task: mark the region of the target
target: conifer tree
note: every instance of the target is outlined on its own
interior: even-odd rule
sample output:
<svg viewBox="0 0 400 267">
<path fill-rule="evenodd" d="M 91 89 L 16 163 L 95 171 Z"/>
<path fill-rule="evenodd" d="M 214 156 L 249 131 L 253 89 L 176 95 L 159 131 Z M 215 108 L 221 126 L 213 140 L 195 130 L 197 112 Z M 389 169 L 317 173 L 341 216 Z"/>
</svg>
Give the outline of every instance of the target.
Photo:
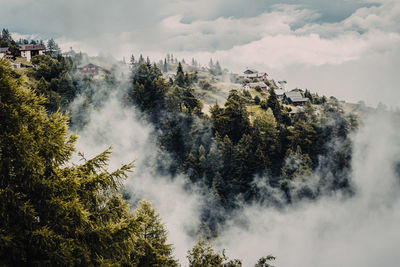
<svg viewBox="0 0 400 267">
<path fill-rule="evenodd" d="M 166 59 L 164 59 L 163 70 L 164 73 L 167 73 L 168 71 L 168 64 Z"/>
<path fill-rule="evenodd" d="M 149 202 L 145 201 L 140 201 L 138 207 L 135 212 L 135 220 L 137 227 L 137 240 L 135 244 L 135 252 L 134 261 L 137 266 L 146 267 L 161 266 L 178 266 L 177 262 L 172 255 L 172 246 L 166 243 L 167 241 L 167 232 L 164 227 L 159 216 Z"/>
<path fill-rule="evenodd" d="M 128 164 L 113 172 L 107 171 L 107 163 L 110 153 L 109 149 L 94 158 L 86 160 L 81 154 L 84 164 L 72 166 L 69 162 L 74 149 L 75 136 L 68 133 L 67 124 L 68 118 L 58 112 L 48 115 L 43 105 L 44 99 L 28 89 L 22 88 L 22 82 L 15 78 L 15 73 L 0 59 L 0 219 L 0 265 L 12 266 L 43 265 L 53 266 L 134 265 L 133 260 L 136 254 L 135 247 L 137 223 L 129 210 L 129 206 L 122 198 L 118 190 L 127 171 L 132 168 L 132 164 Z"/>
</svg>

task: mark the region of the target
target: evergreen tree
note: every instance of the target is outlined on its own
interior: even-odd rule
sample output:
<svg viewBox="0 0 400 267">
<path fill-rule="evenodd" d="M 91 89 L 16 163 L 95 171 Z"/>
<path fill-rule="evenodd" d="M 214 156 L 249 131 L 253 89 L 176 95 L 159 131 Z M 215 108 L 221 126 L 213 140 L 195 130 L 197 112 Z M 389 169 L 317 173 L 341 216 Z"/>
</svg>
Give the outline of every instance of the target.
<svg viewBox="0 0 400 267">
<path fill-rule="evenodd" d="M 255 263 L 255 267 L 274 267 L 268 263 L 271 261 L 276 259 L 275 258 L 275 257 L 271 255 L 268 256 L 260 258 L 256 264 Z"/>
<path fill-rule="evenodd" d="M 149 69 L 151 66 L 151 62 L 148 56 L 146 59 L 146 63 Z"/>
<path fill-rule="evenodd" d="M 175 84 L 179 86 L 180 87 L 185 87 L 185 74 L 184 74 L 182 66 L 180 62 L 179 63 L 177 69 L 177 73 L 175 79 Z"/>
<path fill-rule="evenodd" d="M 189 261 L 189 267 L 205 267 L 203 266 L 212 267 L 241 267 L 242 265 L 241 261 L 236 259 L 234 260 L 230 260 L 225 256 L 225 252 L 219 253 L 215 252 L 211 245 L 212 244 L 207 243 L 203 240 L 199 240 L 188 253 L 187 257 Z"/>
<path fill-rule="evenodd" d="M 142 55 L 143 54 L 140 54 L 138 62 L 138 65 L 142 65 L 144 63 L 144 59 Z"/>
<path fill-rule="evenodd" d="M 145 201 L 140 201 L 138 207 L 135 212 L 135 220 L 137 227 L 137 240 L 135 243 L 135 252 L 134 259 L 135 265 L 143 267 L 164 266 L 178 266 L 177 262 L 172 255 L 172 245 L 166 244 L 167 240 L 167 232 L 164 227 L 159 216 L 149 202 Z"/>
<path fill-rule="evenodd" d="M 136 223 L 127 203 L 123 200 L 118 190 L 122 179 L 131 168 L 131 164 L 125 165 L 120 169 L 110 173 L 107 169 L 107 162 L 111 152 L 107 151 L 89 160 L 84 159 L 82 166 L 69 164 L 76 137 L 68 134 L 67 123 L 68 118 L 57 112 L 48 116 L 43 106 L 44 99 L 28 89 L 21 88 L 21 82 L 12 78 L 15 74 L 0 60 L 0 152 L 0 215 L 0 265 L 14 265 L 18 266 L 37 265 L 63 266 L 84 265 L 132 265 L 133 257 L 136 253 L 134 249 Z"/>
<path fill-rule="evenodd" d="M 57 43 L 55 42 L 53 38 L 52 38 L 48 40 L 47 45 L 47 52 L 48 52 L 50 56 L 55 57 L 61 53 L 61 51 Z"/>
<path fill-rule="evenodd" d="M 273 88 L 270 88 L 268 92 L 269 92 L 269 96 L 267 102 L 267 107 L 271 108 L 272 111 L 275 117 L 279 122 L 281 118 L 281 106 L 278 99 L 276 94 Z"/>
<path fill-rule="evenodd" d="M 133 66 L 136 64 L 135 58 L 133 54 L 132 53 L 130 60 L 130 65 Z"/>
<path fill-rule="evenodd" d="M 222 75 L 222 69 L 220 65 L 219 61 L 217 61 L 214 68 L 214 74 L 217 75 Z"/>
<path fill-rule="evenodd" d="M 164 73 L 167 73 L 168 71 L 168 64 L 166 59 L 164 59 L 163 70 Z"/>
</svg>

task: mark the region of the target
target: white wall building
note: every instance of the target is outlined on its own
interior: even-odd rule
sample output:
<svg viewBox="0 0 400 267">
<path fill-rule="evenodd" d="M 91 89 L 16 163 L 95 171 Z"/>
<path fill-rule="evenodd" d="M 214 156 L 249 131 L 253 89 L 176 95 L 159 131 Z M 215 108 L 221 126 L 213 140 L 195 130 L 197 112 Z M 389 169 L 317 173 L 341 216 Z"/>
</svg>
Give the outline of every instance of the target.
<svg viewBox="0 0 400 267">
<path fill-rule="evenodd" d="M 44 45 L 25 44 L 20 46 L 21 57 L 26 58 L 27 61 L 31 61 L 31 58 L 36 55 L 43 55 L 45 50 L 46 49 Z"/>
</svg>

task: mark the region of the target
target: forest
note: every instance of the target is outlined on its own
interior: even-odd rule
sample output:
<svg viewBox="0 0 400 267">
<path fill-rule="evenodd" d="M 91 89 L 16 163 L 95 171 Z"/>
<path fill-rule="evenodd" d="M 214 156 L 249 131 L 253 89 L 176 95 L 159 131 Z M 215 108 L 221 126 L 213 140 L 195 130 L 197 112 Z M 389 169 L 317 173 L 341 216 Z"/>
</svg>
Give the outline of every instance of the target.
<svg viewBox="0 0 400 267">
<path fill-rule="evenodd" d="M 231 89 L 223 103 L 214 102 L 207 111 L 198 89 L 215 90 L 213 80 L 227 73 L 218 62 L 209 66 L 207 79 L 199 77 L 197 62 L 193 59 L 190 64 L 169 58 L 158 62 L 152 62 L 141 55 L 137 60 L 132 56 L 127 75 L 114 66 L 101 80 L 79 73 L 78 66 L 86 62 L 88 58 L 80 53 L 70 56 L 63 56 L 57 52 L 32 57 L 33 68 L 12 69 L 6 60 L 0 60 L 0 196 L 1 200 L 0 245 L 0 266 L 24 265 L 142 266 L 177 266 L 181 264 L 192 266 L 242 266 L 240 259 L 229 259 L 223 251 L 215 251 L 211 244 L 225 226 L 225 222 L 245 203 L 256 203 L 268 206 L 285 207 L 303 199 L 315 200 L 324 195 L 339 191 L 350 196 L 355 192 L 350 177 L 352 148 L 351 135 L 359 127 L 359 117 L 344 111 L 341 103 L 335 97 L 325 98 L 307 90 L 301 94 L 307 98 L 303 113 L 290 113 L 294 108 L 291 104 L 278 98 L 273 85 L 265 92 Z M 208 196 L 208 204 L 201 209 L 202 227 L 194 234 L 199 241 L 187 252 L 188 263 L 180 262 L 173 256 L 173 244 L 167 243 L 167 232 L 160 216 L 148 201 L 140 201 L 131 206 L 131 193 L 124 189 L 124 182 L 131 171 L 135 177 L 135 162 L 127 162 L 118 169 L 110 171 L 108 165 L 111 148 L 92 158 L 87 158 L 74 147 L 79 136 L 73 134 L 86 126 L 88 119 L 85 115 L 88 110 L 103 105 L 109 92 L 103 92 L 100 98 L 96 88 L 106 86 L 118 91 L 122 104 L 137 109 L 142 119 L 152 125 L 161 158 L 153 168 L 160 173 L 185 176 L 188 190 L 195 186 Z M 265 255 L 254 265 L 258 267 L 273 265 L 274 255 Z M 259 183 L 265 184 L 285 197 L 278 199 L 262 188 Z M 78 112 L 71 110 L 71 104 L 78 97 L 84 96 Z M 3 30 L 2 44 L 17 45 Z M 315 184 L 310 185 L 307 180 L 316 175 L 322 178 Z M 81 164 L 70 163 L 74 153 L 79 156 Z M 171 69 L 176 73 L 173 77 L 164 77 Z M 162 160 L 165 154 L 171 160 Z"/>
</svg>

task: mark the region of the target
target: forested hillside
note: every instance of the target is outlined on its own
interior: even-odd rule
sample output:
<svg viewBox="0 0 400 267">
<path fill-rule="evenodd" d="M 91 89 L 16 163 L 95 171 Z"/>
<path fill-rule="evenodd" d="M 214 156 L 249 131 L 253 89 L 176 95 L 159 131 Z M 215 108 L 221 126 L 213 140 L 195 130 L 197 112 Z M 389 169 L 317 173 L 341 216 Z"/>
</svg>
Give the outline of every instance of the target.
<svg viewBox="0 0 400 267">
<path fill-rule="evenodd" d="M 195 186 L 208 198 L 201 210 L 202 225 L 193 235 L 201 238 L 188 254 L 189 266 L 241 266 L 240 260 L 229 260 L 224 253 L 215 252 L 208 242 L 219 235 L 227 219 L 245 204 L 256 203 L 268 206 L 284 207 L 305 198 L 311 200 L 339 191 L 350 196 L 354 190 L 350 178 L 352 147 L 350 136 L 358 126 L 358 116 L 344 111 L 341 103 L 335 98 L 321 97 L 307 90 L 301 94 L 308 99 L 301 112 L 291 112 L 298 109 L 290 101 L 279 99 L 272 85 L 266 93 L 257 88 L 248 90 L 234 89 L 226 92 L 227 98 L 221 103 L 218 84 L 228 72 L 222 69 L 218 62 L 208 69 L 200 68 L 195 60 L 190 65 L 170 58 L 155 64 L 141 56 L 137 61 L 132 57 L 130 66 L 100 59 L 106 65 L 103 76 L 86 75 L 79 66 L 93 60 L 81 53 L 65 56 L 57 53 L 32 57 L 32 67 L 12 70 L 7 60 L 0 60 L 0 104 L 1 138 L 0 156 L 1 182 L 0 265 L 76 265 L 177 266 L 179 261 L 173 256 L 173 244 L 167 243 L 167 232 L 160 217 L 149 202 L 143 201 L 129 206 L 132 194 L 123 188 L 123 180 L 134 168 L 134 163 L 129 163 L 116 170 L 110 171 L 108 165 L 111 149 L 89 159 L 79 153 L 82 164 L 72 163 L 71 158 L 76 152 L 74 146 L 77 137 L 68 130 L 80 131 L 88 122 L 87 112 L 103 105 L 114 90 L 123 106 L 136 108 L 141 119 L 152 125 L 160 159 L 153 168 L 155 172 L 176 176 L 183 174 L 188 191 Z M 216 101 L 209 109 L 204 104 L 204 92 Z M 268 266 L 273 256 L 260 258 L 256 266 Z M 278 199 L 271 189 L 284 197 Z M 174 76 L 167 76 L 175 66 Z M 167 154 L 169 160 L 163 160 Z"/>
</svg>

